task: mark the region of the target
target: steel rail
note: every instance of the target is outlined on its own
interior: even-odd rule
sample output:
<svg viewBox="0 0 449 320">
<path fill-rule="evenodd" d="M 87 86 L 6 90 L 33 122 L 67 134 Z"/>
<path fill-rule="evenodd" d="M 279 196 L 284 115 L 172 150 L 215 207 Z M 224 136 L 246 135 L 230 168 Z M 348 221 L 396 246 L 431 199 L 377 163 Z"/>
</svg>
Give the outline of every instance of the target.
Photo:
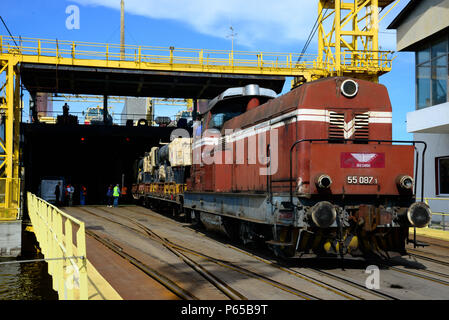
<svg viewBox="0 0 449 320">
<path fill-rule="evenodd" d="M 290 268 L 286 268 L 278 264 L 252 254 L 238 248 L 229 244 L 226 244 L 227 247 L 247 255 L 278 269 L 295 276 L 301 279 L 323 288 L 343 297 L 349 300 L 354 300 L 353 298 L 361 300 L 365 300 L 364 299 L 351 293 L 344 290 L 328 284 L 324 282 L 303 274 L 297 271 Z M 368 289 L 362 285 L 336 276 L 329 275 L 327 276 L 339 281 L 347 284 L 360 290 L 379 297 L 385 299 L 392 300 L 396 300 L 398 299 L 386 294 Z M 320 271 L 308 267 L 308 270 L 318 272 Z M 134 212 L 138 214 L 144 215 L 143 213 L 132 210 Z M 166 219 L 171 220 L 173 219 L 162 216 Z M 216 242 L 218 241 L 211 239 Z"/>
<path fill-rule="evenodd" d="M 374 289 L 369 289 L 362 285 L 354 281 L 349 280 L 344 278 L 319 269 L 313 268 L 308 268 L 308 269 L 326 276 L 328 277 L 347 284 L 351 286 L 379 297 L 383 298 L 387 300 L 399 300 L 399 299 L 388 294 L 379 291 Z"/>
<path fill-rule="evenodd" d="M 319 280 L 317 280 L 298 271 L 291 268 L 285 267 L 279 264 L 254 255 L 239 249 L 233 246 L 227 245 L 231 248 L 238 251 L 248 255 L 265 263 L 289 273 L 292 273 L 301 278 L 308 277 L 314 281 L 323 283 L 325 286 L 329 286 L 357 298 L 357 299 L 364 300 L 364 299 L 351 293 L 349 293 L 343 289 L 337 288 Z M 305 269 L 320 273 L 323 275 L 347 284 L 360 290 L 368 293 L 372 295 L 378 296 L 384 299 L 392 300 L 396 300 L 398 299 L 386 294 L 382 293 L 375 290 L 368 289 L 362 285 L 357 283 L 317 269 L 313 268 L 307 268 Z"/>
<path fill-rule="evenodd" d="M 171 247 L 164 242 L 164 240 L 157 235 L 153 234 L 148 234 L 144 229 L 144 232 L 139 232 L 144 235 L 154 240 L 161 244 L 171 252 L 174 254 L 203 277 L 232 300 L 247 300 L 247 298 L 234 289 L 229 286 L 220 279 L 205 269 L 197 263 Z M 137 232 L 140 231 L 136 229 L 128 226 L 115 220 L 100 215 L 92 212 L 84 208 L 78 208 L 89 214 L 99 217 Z M 132 222 L 141 228 L 142 228 L 139 223 L 121 215 L 115 213 L 115 215 L 128 220 Z M 100 208 L 95 208 L 110 214 L 112 212 Z"/>
<path fill-rule="evenodd" d="M 150 229 L 139 222 L 131 218 L 115 213 L 114 214 L 120 217 L 128 220 L 132 222 L 138 226 L 142 229 L 152 237 L 158 238 L 162 244 L 170 250 L 170 248 L 175 251 L 180 252 L 177 250 L 186 251 L 197 256 L 199 256 L 226 268 L 231 269 L 240 273 L 251 276 L 261 281 L 269 284 L 282 290 L 307 300 L 314 300 L 319 299 L 303 291 L 296 289 L 285 284 L 280 283 L 276 281 L 242 267 L 233 264 L 227 261 L 220 260 L 209 256 L 197 251 L 179 245 L 172 242 L 165 238 L 160 237 L 159 235 Z M 197 263 L 198 266 L 202 268 L 200 264 Z M 103 210 L 106 212 L 110 213 L 109 211 Z"/>
<path fill-rule="evenodd" d="M 138 260 L 134 257 L 125 252 L 124 250 L 110 240 L 107 240 L 100 236 L 96 233 L 86 229 L 86 234 L 87 234 L 104 245 L 111 250 L 135 266 L 155 280 L 161 284 L 169 290 L 182 299 L 187 300 L 199 300 L 196 296 L 181 287 L 173 281 L 158 272 L 150 267 L 146 264 Z"/>
<path fill-rule="evenodd" d="M 390 270 L 409 275 L 415 278 L 419 278 L 437 283 L 445 286 L 449 286 L 449 282 L 424 275 L 417 272 L 412 271 L 399 268 L 400 267 L 392 266 L 387 264 L 383 265 L 389 270 Z"/>
<path fill-rule="evenodd" d="M 149 236 L 153 239 L 158 239 L 160 243 L 167 247 L 170 251 L 170 248 L 178 252 L 178 250 L 186 252 L 201 257 L 221 266 L 252 277 L 269 284 L 282 290 L 307 300 L 317 300 L 318 298 L 305 292 L 268 278 L 255 272 L 239 266 L 237 266 L 227 261 L 220 260 L 189 248 L 186 248 L 177 244 L 173 243 L 167 239 L 163 238 L 153 231 L 139 222 L 131 218 L 115 213 L 112 214 L 132 222 L 144 231 Z M 109 214 L 112 212 L 100 208 L 96 208 Z M 197 263 L 200 268 L 204 269 L 201 265 Z M 116 221 L 114 223 L 124 225 Z M 230 286 L 229 289 L 234 290 Z M 238 295 L 243 296 L 239 292 Z"/>
<path fill-rule="evenodd" d="M 414 256 L 421 259 L 426 260 L 440 264 L 447 266 L 449 266 L 449 262 L 432 258 L 431 257 L 422 255 L 424 252 L 424 254 L 428 254 L 435 257 L 439 257 L 445 259 L 449 259 L 449 256 L 441 255 L 434 253 L 429 252 L 429 253 L 417 250 L 409 249 L 407 251 L 410 256 Z M 417 253 L 412 253 L 415 252 Z"/>
<path fill-rule="evenodd" d="M 363 300 L 363 298 L 357 296 L 344 290 L 328 284 L 322 281 L 318 280 L 294 270 L 289 269 L 275 263 L 273 263 L 267 260 L 244 251 L 231 245 L 226 244 L 227 247 L 237 251 L 245 254 L 269 265 L 299 278 L 306 281 L 332 292 L 345 298 L 349 300 L 355 300 L 352 298 Z M 373 291 L 366 288 L 360 285 L 356 284 L 352 286 L 355 286 L 363 291 L 369 292 L 370 294 L 377 295 L 383 298 L 388 297 L 386 298 L 391 299 L 391 297 L 385 294 L 373 293 Z M 198 254 L 198 252 L 184 247 L 178 246 L 181 250 L 187 250 L 193 254 Z M 210 260 L 215 258 L 201 254 L 201 256 L 205 257 Z M 138 214 L 145 215 L 144 213 L 133 210 L 132 211 Z M 164 218 L 173 221 L 173 219 L 162 216 Z M 226 263 L 221 260 L 215 259 L 221 263 Z M 233 265 L 235 267 L 242 268 L 237 266 Z M 249 271 L 248 268 L 244 270 Z M 216 242 L 218 241 L 211 239 Z"/>
<path fill-rule="evenodd" d="M 449 267 L 449 262 L 436 259 L 428 257 L 429 256 L 424 256 L 419 254 L 409 253 L 409 255 L 417 258 L 420 259 L 424 260 L 438 264 L 444 265 Z"/>
<path fill-rule="evenodd" d="M 273 286 L 277 288 L 307 300 L 320 300 L 316 297 L 303 291 L 269 278 L 259 273 L 255 272 L 243 267 L 235 265 L 234 263 L 227 261 L 220 260 L 195 251 L 190 249 L 184 248 L 179 247 L 179 251 L 180 250 L 186 251 L 192 254 L 206 259 L 216 264 L 221 266 L 235 271 L 245 275 L 249 276 Z"/>
</svg>

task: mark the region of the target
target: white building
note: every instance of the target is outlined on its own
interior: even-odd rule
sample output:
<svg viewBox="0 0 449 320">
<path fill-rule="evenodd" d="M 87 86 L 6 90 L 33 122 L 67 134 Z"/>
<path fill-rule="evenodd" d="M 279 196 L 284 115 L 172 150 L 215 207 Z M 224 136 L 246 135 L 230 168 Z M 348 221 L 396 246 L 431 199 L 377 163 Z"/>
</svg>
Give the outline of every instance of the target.
<svg viewBox="0 0 449 320">
<path fill-rule="evenodd" d="M 424 197 L 429 198 L 436 198 L 440 200 L 429 200 L 432 211 L 449 213 L 449 111 L 448 88 L 449 21 L 449 0 L 411 0 L 408 4 L 393 21 L 388 28 L 397 30 L 397 50 L 415 52 L 416 86 L 415 94 L 416 98 L 415 111 L 407 113 L 407 131 L 414 134 L 414 140 L 419 140 L 427 143 L 424 172 L 425 176 Z M 420 172 L 417 181 L 417 196 L 420 197 L 421 191 Z"/>
</svg>

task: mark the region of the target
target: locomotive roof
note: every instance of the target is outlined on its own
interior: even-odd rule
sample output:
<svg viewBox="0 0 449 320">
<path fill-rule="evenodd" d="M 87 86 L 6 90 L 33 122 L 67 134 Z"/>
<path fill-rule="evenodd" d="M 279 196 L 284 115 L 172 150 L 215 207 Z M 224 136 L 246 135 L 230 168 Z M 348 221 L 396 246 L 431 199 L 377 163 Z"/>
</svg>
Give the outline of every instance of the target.
<svg viewBox="0 0 449 320">
<path fill-rule="evenodd" d="M 213 109 L 218 107 L 224 103 L 227 103 L 231 100 L 238 102 L 238 101 L 245 102 L 253 98 L 260 98 L 262 104 L 269 100 L 275 98 L 277 95 L 275 91 L 267 88 L 262 88 L 256 84 L 251 84 L 244 87 L 238 87 L 230 88 L 226 90 L 218 96 L 213 99 L 209 102 L 208 107 L 201 113 L 204 114 Z"/>
<path fill-rule="evenodd" d="M 259 106 L 229 120 L 223 126 L 222 130 L 238 128 L 242 129 L 298 108 L 302 107 L 316 109 L 325 109 L 329 108 L 338 109 L 342 108 L 363 109 L 374 111 L 391 111 L 391 104 L 386 87 L 384 85 L 364 80 L 354 79 L 360 86 L 358 95 L 352 98 L 344 97 L 340 92 L 340 86 L 346 80 L 352 78 L 344 77 L 329 77 L 306 83 L 275 99 L 273 99 Z"/>
</svg>

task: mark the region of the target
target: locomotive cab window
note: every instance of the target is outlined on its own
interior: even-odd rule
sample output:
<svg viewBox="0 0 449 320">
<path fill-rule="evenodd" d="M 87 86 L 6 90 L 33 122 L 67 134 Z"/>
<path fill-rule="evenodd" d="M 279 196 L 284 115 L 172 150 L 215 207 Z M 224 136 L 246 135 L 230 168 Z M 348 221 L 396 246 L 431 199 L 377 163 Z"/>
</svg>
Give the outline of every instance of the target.
<svg viewBox="0 0 449 320">
<path fill-rule="evenodd" d="M 449 195 L 449 156 L 445 157 L 436 158 L 436 175 L 437 173 L 436 180 L 437 194 L 442 195 Z"/>
<path fill-rule="evenodd" d="M 225 122 L 243 113 L 245 106 L 241 106 L 239 103 L 234 105 L 223 105 L 217 108 L 211 109 L 211 118 L 209 122 L 208 129 L 216 129 L 221 130 Z"/>
</svg>

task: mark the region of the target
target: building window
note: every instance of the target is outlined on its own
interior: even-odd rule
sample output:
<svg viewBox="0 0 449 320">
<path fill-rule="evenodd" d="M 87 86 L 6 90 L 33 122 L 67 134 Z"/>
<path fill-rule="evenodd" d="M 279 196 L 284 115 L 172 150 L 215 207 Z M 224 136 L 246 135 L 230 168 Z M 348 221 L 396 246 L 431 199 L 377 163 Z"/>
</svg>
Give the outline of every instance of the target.
<svg viewBox="0 0 449 320">
<path fill-rule="evenodd" d="M 420 50 L 416 52 L 416 79 L 417 95 L 416 100 L 417 109 L 421 109 L 427 107 L 447 102 L 448 80 L 448 37 L 447 36 L 425 46 Z"/>
<path fill-rule="evenodd" d="M 436 158 L 436 175 L 437 173 L 436 180 L 437 194 L 440 195 L 449 195 L 449 155 L 448 157 L 444 157 Z"/>
</svg>

